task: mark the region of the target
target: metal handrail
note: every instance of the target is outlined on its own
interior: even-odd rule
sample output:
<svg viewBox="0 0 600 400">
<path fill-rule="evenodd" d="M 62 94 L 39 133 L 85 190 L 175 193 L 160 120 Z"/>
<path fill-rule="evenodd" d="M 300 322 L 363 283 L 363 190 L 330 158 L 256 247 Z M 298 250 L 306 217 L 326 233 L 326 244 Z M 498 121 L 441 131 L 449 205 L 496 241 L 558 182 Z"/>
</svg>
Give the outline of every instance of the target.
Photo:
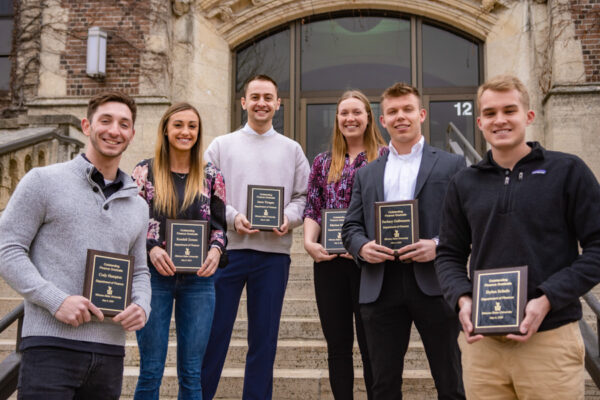
<svg viewBox="0 0 600 400">
<path fill-rule="evenodd" d="M 482 161 L 482 157 L 460 131 L 454 124 L 453 122 L 449 122 L 446 132 L 446 139 L 448 144 L 450 141 L 450 136 L 453 132 L 461 147 L 465 152 L 465 156 L 470 157 L 476 162 Z"/>
<path fill-rule="evenodd" d="M 24 315 L 24 302 L 22 302 L 7 314 L 0 322 L 0 333 L 3 332 L 16 321 L 18 321 L 17 330 L 16 346 L 15 351 L 8 355 L 0 364 L 0 399 L 3 400 L 8 399 L 15 391 L 17 387 L 19 370 L 21 361 L 21 354 L 19 350 L 21 340 L 23 319 Z"/>
<path fill-rule="evenodd" d="M 600 331 L 600 302 L 595 295 L 589 292 L 582 296 L 583 300 L 587 303 L 596 316 L 596 332 L 594 332 L 593 328 L 583 319 L 579 320 L 579 324 L 585 347 L 585 367 L 597 387 L 600 387 L 600 336 L 596 333 Z"/>
</svg>

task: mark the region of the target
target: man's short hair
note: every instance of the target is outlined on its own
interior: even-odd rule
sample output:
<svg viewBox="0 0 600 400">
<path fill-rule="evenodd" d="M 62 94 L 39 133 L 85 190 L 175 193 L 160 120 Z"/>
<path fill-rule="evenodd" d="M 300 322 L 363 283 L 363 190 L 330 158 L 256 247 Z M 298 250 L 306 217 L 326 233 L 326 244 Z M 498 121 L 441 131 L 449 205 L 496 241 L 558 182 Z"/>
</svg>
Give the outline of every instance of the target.
<svg viewBox="0 0 600 400">
<path fill-rule="evenodd" d="M 252 76 L 245 81 L 243 88 L 243 96 L 245 97 L 249 84 L 253 81 L 258 80 L 271 82 L 275 87 L 276 89 L 276 94 L 278 91 L 278 86 L 274 79 L 267 75 L 263 74 L 258 74 Z"/>
<path fill-rule="evenodd" d="M 526 111 L 529 110 L 530 104 L 530 98 L 527 89 L 520 79 L 511 75 L 498 75 L 488 80 L 479 87 L 477 93 L 477 105 L 478 109 L 481 109 L 480 104 L 481 106 L 480 100 L 484 91 L 489 90 L 501 92 L 505 92 L 513 90 L 517 90 L 519 92 L 521 101 Z"/>
<path fill-rule="evenodd" d="M 132 115 L 132 122 L 135 123 L 136 118 L 137 108 L 135 102 L 131 97 L 124 93 L 116 91 L 109 91 L 100 93 L 91 98 L 88 104 L 87 113 L 87 119 L 91 122 L 94 114 L 100 105 L 110 102 L 116 102 L 125 104 L 130 110 Z"/>
<path fill-rule="evenodd" d="M 417 88 L 404 82 L 398 82 L 393 85 L 389 87 L 382 93 L 381 98 L 381 103 L 387 98 L 400 97 L 411 94 L 415 95 L 418 99 L 421 106 L 421 97 L 419 92 Z"/>
</svg>

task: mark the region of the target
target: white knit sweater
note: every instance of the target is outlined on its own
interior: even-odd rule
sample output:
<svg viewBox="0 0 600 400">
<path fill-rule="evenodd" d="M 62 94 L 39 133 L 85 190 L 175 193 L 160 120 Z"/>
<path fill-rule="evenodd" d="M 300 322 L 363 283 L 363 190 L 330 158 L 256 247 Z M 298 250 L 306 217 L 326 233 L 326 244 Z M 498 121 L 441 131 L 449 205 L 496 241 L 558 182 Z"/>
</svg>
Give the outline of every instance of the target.
<svg viewBox="0 0 600 400">
<path fill-rule="evenodd" d="M 306 202 L 306 195 L 309 172 L 309 165 L 300 145 L 296 142 L 280 134 L 259 135 L 250 131 L 247 125 L 246 128 L 215 138 L 206 151 L 204 157 L 220 169 L 224 177 L 227 194 L 228 249 L 248 249 L 278 253 L 289 254 L 292 241 L 291 229 L 302 224 L 302 216 Z M 233 224 L 236 214 L 241 213 L 247 216 L 247 185 L 284 186 L 284 213 L 289 221 L 290 232 L 281 238 L 272 232 L 261 232 L 249 235 L 241 235 L 235 232 Z"/>
</svg>

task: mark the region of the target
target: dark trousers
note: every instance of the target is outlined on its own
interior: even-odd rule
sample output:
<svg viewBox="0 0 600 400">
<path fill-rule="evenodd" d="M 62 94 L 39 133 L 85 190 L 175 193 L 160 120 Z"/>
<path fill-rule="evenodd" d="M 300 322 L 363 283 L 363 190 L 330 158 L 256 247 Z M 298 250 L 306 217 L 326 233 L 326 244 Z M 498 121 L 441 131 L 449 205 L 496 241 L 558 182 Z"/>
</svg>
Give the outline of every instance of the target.
<svg viewBox="0 0 600 400">
<path fill-rule="evenodd" d="M 229 255 L 229 263 L 226 268 L 217 270 L 214 276 L 216 297 L 214 317 L 210 337 L 204 359 L 202 371 L 203 400 L 211 400 L 215 395 L 229 345 L 242 291 L 246 285 L 248 325 L 248 350 L 246 361 L 242 399 L 246 400 L 266 400 L 272 398 L 273 376 L 273 366 L 275 358 L 282 305 L 289 274 L 290 256 L 286 254 L 270 253 L 251 250 L 230 250 Z"/>
<path fill-rule="evenodd" d="M 96 400 L 119 399 L 121 391 L 123 375 L 123 357 L 76 351 L 54 347 L 35 347 L 27 349 L 23 352 L 18 384 L 18 399 L 29 400 L 63 400 L 67 399 Z"/>
<path fill-rule="evenodd" d="M 366 340 L 360 315 L 358 301 L 360 278 L 360 270 L 353 260 L 338 257 L 332 260 L 314 264 L 314 281 L 316 298 L 322 329 L 327 343 L 329 375 L 329 379 L 333 395 L 336 400 L 353 400 L 354 369 L 353 364 L 354 325 L 355 325 L 357 339 L 362 358 L 364 378 L 368 399 L 372 398 L 371 388 L 372 382 L 372 375 Z"/>
<path fill-rule="evenodd" d="M 441 296 L 427 296 L 419 289 L 415 279 L 412 265 L 395 262 L 387 262 L 385 268 L 383 285 L 379 297 L 375 302 L 361 305 L 361 310 L 374 377 L 373 392 L 375 400 L 393 400 L 402 399 L 402 392 L 401 388 L 404 358 L 409 343 L 412 322 L 414 322 L 422 340 L 438 394 L 438 399 L 464 399 L 460 353 L 457 343 L 459 324 L 456 314 Z"/>
</svg>

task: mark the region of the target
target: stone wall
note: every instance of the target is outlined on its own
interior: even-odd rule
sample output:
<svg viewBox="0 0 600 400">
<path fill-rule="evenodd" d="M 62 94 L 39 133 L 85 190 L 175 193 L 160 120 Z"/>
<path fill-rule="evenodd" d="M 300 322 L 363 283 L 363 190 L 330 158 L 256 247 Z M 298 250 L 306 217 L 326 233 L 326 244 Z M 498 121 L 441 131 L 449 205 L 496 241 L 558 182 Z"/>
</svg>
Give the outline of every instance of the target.
<svg viewBox="0 0 600 400">
<path fill-rule="evenodd" d="M 40 15 L 39 36 L 31 35 L 30 40 L 21 42 L 23 49 L 22 61 L 30 66 L 23 80 L 31 90 L 21 92 L 29 114 L 68 113 L 83 118 L 88 97 L 100 89 L 120 89 L 133 94 L 140 107 L 134 141 L 122 159 L 124 168 L 131 169 L 140 159 L 152 156 L 158 120 L 170 103 L 185 100 L 197 106 L 203 119 L 204 146 L 208 145 L 213 138 L 229 131 L 232 111 L 232 93 L 232 51 L 239 45 L 272 28 L 306 16 L 353 8 L 388 10 L 423 16 L 449 24 L 484 41 L 484 74 L 486 78 L 501 73 L 512 73 L 523 79 L 531 93 L 533 109 L 537 112 L 536 121 L 528 131 L 528 137 L 552 148 L 563 145 L 574 133 L 560 128 L 555 119 L 570 100 L 574 106 L 572 114 L 587 122 L 594 119 L 588 116 L 600 114 L 592 87 L 584 97 L 592 109 L 576 107 L 581 104 L 575 94 L 562 98 L 558 92 L 548 97 L 553 88 L 578 87 L 598 81 L 599 43 L 598 2 L 591 0 L 423 0 L 418 2 L 405 0 L 232 0 L 123 0 L 119 1 L 21 0 L 23 12 L 29 13 L 29 25 L 36 26 L 35 9 Z M 85 47 L 88 26 L 98 26 L 109 31 L 109 55 L 108 74 L 103 82 L 85 76 Z M 587 137 L 595 144 L 600 142 L 600 138 Z M 600 177 L 600 166 L 593 169 Z M 32 54 L 38 54 L 38 64 Z"/>
</svg>

